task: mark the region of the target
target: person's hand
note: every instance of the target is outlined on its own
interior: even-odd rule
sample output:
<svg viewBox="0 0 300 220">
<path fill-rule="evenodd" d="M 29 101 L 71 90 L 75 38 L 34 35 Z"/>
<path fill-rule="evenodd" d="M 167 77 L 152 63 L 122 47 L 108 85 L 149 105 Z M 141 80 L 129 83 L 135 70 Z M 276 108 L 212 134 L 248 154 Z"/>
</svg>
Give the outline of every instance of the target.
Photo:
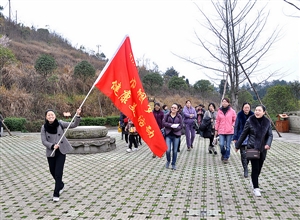
<svg viewBox="0 0 300 220">
<path fill-rule="evenodd" d="M 270 149 L 270 146 L 269 145 L 265 145 L 265 149 L 268 150 Z"/>
<path fill-rule="evenodd" d="M 60 147 L 58 146 L 60 145 L 56 144 L 54 145 L 54 149 L 56 149 Z"/>
<path fill-rule="evenodd" d="M 215 136 L 212 143 L 213 145 L 217 145 L 217 138 Z"/>
<path fill-rule="evenodd" d="M 238 142 L 236 141 L 238 140 L 233 140 L 234 143 Z"/>
<path fill-rule="evenodd" d="M 171 128 L 176 128 L 180 125 L 178 124 L 173 124 L 172 123 Z"/>
<path fill-rule="evenodd" d="M 80 116 L 81 110 L 81 108 L 78 108 L 76 112 L 76 115 L 79 116 Z"/>
<path fill-rule="evenodd" d="M 194 114 L 190 114 L 190 118 L 193 118 L 194 116 Z"/>
</svg>

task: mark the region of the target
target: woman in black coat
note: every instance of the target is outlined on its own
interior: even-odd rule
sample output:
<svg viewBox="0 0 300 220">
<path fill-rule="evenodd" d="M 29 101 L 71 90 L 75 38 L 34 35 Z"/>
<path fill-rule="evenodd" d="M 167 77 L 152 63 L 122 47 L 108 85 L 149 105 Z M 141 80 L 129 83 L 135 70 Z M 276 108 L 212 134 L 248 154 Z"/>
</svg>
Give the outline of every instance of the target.
<svg viewBox="0 0 300 220">
<path fill-rule="evenodd" d="M 217 152 L 213 144 L 215 129 L 215 124 L 217 115 L 217 111 L 215 111 L 216 108 L 214 103 L 209 103 L 208 108 L 208 109 L 205 113 L 201 123 L 200 126 L 199 130 L 202 131 L 202 136 L 205 138 L 209 138 L 209 145 L 208 150 L 210 154 L 214 153 L 216 156 Z"/>
<path fill-rule="evenodd" d="M 249 117 L 254 114 L 251 110 L 251 106 L 250 103 L 246 102 L 242 104 L 242 109 L 237 115 L 237 117 L 235 122 L 233 139 L 234 143 L 237 141 L 241 134 L 244 128 L 246 122 Z M 244 177 L 247 178 L 248 176 L 248 165 L 249 161 L 246 157 L 247 137 L 242 144 L 241 149 L 240 147 L 241 162 L 243 167 L 244 173 Z"/>
<path fill-rule="evenodd" d="M 255 109 L 254 115 L 250 116 L 245 125 L 242 133 L 238 140 L 235 144 L 236 152 L 240 149 L 244 140 L 248 137 L 247 148 L 256 149 L 260 152 L 260 159 L 251 159 L 252 171 L 251 176 L 253 187 L 253 192 L 255 196 L 261 196 L 258 182 L 258 178 L 261 172 L 262 167 L 265 159 L 266 159 L 267 150 L 270 149 L 273 138 L 272 129 L 270 121 L 265 117 L 265 113 L 266 109 L 264 105 L 258 105 Z"/>
</svg>

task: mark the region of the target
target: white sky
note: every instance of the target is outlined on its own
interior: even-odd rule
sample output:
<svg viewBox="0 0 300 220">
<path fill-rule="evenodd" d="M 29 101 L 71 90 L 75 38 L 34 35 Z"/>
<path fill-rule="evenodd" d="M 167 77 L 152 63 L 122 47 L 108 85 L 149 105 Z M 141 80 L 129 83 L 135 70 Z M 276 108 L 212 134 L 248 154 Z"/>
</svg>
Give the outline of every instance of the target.
<svg viewBox="0 0 300 220">
<path fill-rule="evenodd" d="M 52 32 L 56 32 L 69 41 L 78 49 L 82 44 L 86 49 L 93 50 L 97 53 L 98 49 L 97 45 L 101 45 L 99 53 L 103 52 L 109 60 L 112 57 L 125 35 L 129 34 L 135 59 L 144 60 L 153 68 L 152 62 L 157 64 L 161 72 L 165 72 L 168 68 L 172 67 L 187 78 L 192 84 L 201 79 L 208 79 L 203 73 L 214 76 L 213 72 L 199 68 L 195 65 L 187 62 L 173 55 L 172 52 L 181 56 L 196 58 L 202 61 L 209 60 L 208 56 L 200 47 L 195 45 L 197 41 L 195 33 L 206 35 L 207 31 L 198 23 L 202 17 L 194 3 L 196 2 L 204 11 L 211 12 L 210 7 L 211 3 L 207 0 L 138 0 L 132 1 L 118 0 L 11 0 L 11 19 L 30 27 L 33 26 L 37 28 L 47 28 Z M 300 14 L 300 12 L 281 0 L 259 0 L 265 3 L 269 2 L 268 9 L 270 9 L 269 28 L 271 29 L 278 25 L 282 28 L 281 37 L 272 48 L 264 60 L 267 73 L 279 69 L 287 74 L 284 80 L 291 81 L 300 79 L 299 67 L 300 29 L 300 18 L 293 18 L 287 15 Z M 3 14 L 8 17 L 9 13 L 9 0 L 0 0 L 0 4 L 4 7 Z"/>
</svg>

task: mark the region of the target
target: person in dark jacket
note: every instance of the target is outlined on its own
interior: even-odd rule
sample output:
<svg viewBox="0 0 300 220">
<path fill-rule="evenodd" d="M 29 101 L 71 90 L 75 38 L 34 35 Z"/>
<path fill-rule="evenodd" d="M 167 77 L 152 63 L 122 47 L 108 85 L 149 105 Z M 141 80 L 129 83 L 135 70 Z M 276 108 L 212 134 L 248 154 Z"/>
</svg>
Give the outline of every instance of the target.
<svg viewBox="0 0 300 220">
<path fill-rule="evenodd" d="M 199 125 L 198 128 L 201 124 L 202 120 L 204 117 L 205 112 L 206 112 L 204 108 L 205 106 L 203 104 L 199 104 L 201 105 L 197 106 L 197 108 L 195 108 L 197 113 L 197 124 Z M 203 133 L 200 129 L 199 131 L 198 129 L 197 134 L 199 133 L 201 137 L 203 137 Z"/>
<path fill-rule="evenodd" d="M 251 106 L 250 103 L 246 102 L 242 104 L 242 109 L 237 115 L 237 117 L 235 123 L 233 139 L 234 143 L 236 143 L 236 142 L 240 136 L 244 128 L 246 121 L 250 116 L 254 114 L 251 110 Z M 247 137 L 244 142 L 242 144 L 240 148 L 241 162 L 243 167 L 244 173 L 244 177 L 247 178 L 248 176 L 248 165 L 249 161 L 246 157 Z"/>
<path fill-rule="evenodd" d="M 164 112 L 162 111 L 159 103 L 155 103 L 153 113 L 157 123 L 160 129 L 164 128 L 163 127 L 163 124 Z M 153 156 L 151 157 L 155 158 L 156 156 L 153 152 Z"/>
<path fill-rule="evenodd" d="M 203 118 L 202 121 L 202 122 L 200 125 L 200 129 L 198 129 L 202 131 L 202 136 L 205 138 L 209 138 L 209 145 L 208 150 L 210 154 L 214 153 L 214 155 L 217 155 L 217 152 L 213 144 L 215 129 L 215 124 L 217 115 L 216 108 L 214 103 L 209 103 L 207 112 L 206 110 Z"/>
<path fill-rule="evenodd" d="M 46 148 L 46 154 L 49 166 L 50 172 L 55 181 L 55 186 L 53 194 L 53 202 L 59 202 L 59 197 L 62 192 L 64 188 L 64 184 L 62 180 L 64 164 L 65 162 L 67 152 L 68 153 L 73 149 L 65 136 L 62 139 L 60 143 L 58 143 L 62 136 L 64 132 L 63 128 L 74 128 L 78 126 L 80 122 L 80 117 L 81 109 L 77 109 L 76 114 L 75 121 L 69 126 L 70 122 L 58 121 L 56 118 L 56 116 L 53 110 L 50 109 L 45 112 L 45 123 L 41 129 L 41 137 L 42 143 Z M 51 155 L 54 149 L 55 151 L 51 157 Z"/>
<path fill-rule="evenodd" d="M 265 117 L 265 113 L 266 109 L 264 105 L 258 105 L 255 109 L 254 115 L 250 116 L 246 122 L 243 130 L 238 140 L 235 144 L 236 152 L 241 148 L 242 144 L 248 135 L 247 148 L 257 149 L 260 153 L 260 159 L 251 159 L 252 170 L 251 177 L 252 182 L 253 186 L 253 194 L 256 196 L 261 196 L 261 193 L 259 187 L 258 179 L 264 162 L 266 158 L 267 152 L 270 149 L 273 138 L 272 129 L 271 124 L 269 119 Z"/>
<path fill-rule="evenodd" d="M 172 161 L 171 165 L 173 170 L 176 170 L 177 150 L 181 136 L 182 123 L 183 123 L 181 115 L 178 112 L 178 104 L 174 103 L 171 107 L 170 113 L 164 116 L 163 123 L 164 128 L 165 126 L 166 141 L 168 148 L 166 152 L 167 163 L 166 164 L 166 168 L 170 168 L 169 167 L 171 160 L 171 150 L 172 152 Z"/>
<path fill-rule="evenodd" d="M 121 112 L 120 115 L 120 125 L 122 129 L 122 137 L 124 134 L 126 145 L 127 148 L 129 145 L 128 135 L 128 131 L 125 130 L 126 125 L 127 127 L 128 120 L 127 116 Z"/>
</svg>

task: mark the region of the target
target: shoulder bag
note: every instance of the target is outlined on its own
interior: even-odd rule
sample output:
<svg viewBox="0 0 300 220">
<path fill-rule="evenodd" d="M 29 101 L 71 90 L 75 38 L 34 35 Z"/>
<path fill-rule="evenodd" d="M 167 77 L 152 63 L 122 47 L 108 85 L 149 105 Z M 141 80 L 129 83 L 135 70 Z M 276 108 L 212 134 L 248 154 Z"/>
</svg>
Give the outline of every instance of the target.
<svg viewBox="0 0 300 220">
<path fill-rule="evenodd" d="M 246 158 L 251 160 L 252 159 L 260 159 L 260 151 L 256 149 L 246 149 Z"/>
</svg>

